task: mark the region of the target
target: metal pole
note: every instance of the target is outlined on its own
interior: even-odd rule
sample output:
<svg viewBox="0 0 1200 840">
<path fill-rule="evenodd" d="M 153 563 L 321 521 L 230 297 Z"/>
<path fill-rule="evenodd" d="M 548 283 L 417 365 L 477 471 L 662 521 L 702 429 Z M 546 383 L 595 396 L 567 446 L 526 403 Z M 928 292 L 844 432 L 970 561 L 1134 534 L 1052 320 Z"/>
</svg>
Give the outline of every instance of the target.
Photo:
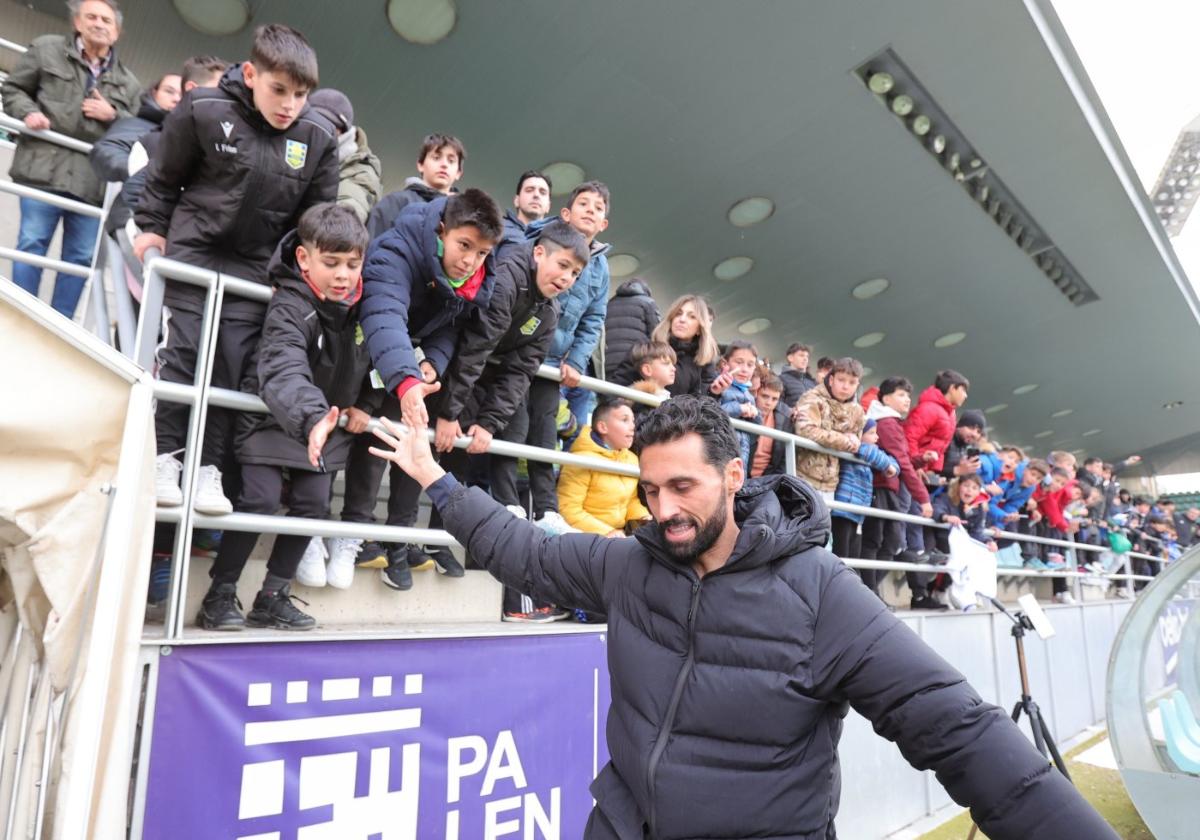
<svg viewBox="0 0 1200 840">
<path fill-rule="evenodd" d="M 0 127 L 18 134 L 30 136 L 86 154 L 90 153 L 92 144 L 86 142 L 52 130 L 30 130 L 23 121 L 4 114 L 0 114 Z"/>
<path fill-rule="evenodd" d="M 124 258 L 124 254 L 119 245 L 112 237 L 105 236 L 106 260 L 113 284 L 113 293 L 116 306 L 116 317 L 118 344 L 122 353 L 128 357 L 133 358 L 137 329 L 137 318 L 134 311 L 133 298 L 126 281 L 125 273 L 127 269 Z"/>
<path fill-rule="evenodd" d="M 143 292 L 142 303 L 139 315 L 133 360 L 145 370 L 154 372 L 155 354 L 161 323 L 165 285 L 165 280 L 155 263 L 162 256 L 156 249 L 148 249 L 145 255 L 143 277 Z"/>
<path fill-rule="evenodd" d="M 785 451 L 785 470 L 787 475 L 792 476 L 796 476 L 796 448 L 794 442 L 787 441 Z"/>
<path fill-rule="evenodd" d="M 89 276 L 91 272 L 88 268 L 59 260 L 25 252 L 16 249 L 0 246 L 0 258 L 18 262 L 23 262 L 37 267 L 84 278 Z"/>
<path fill-rule="evenodd" d="M 25 692 L 22 698 L 22 715 L 17 748 L 14 765 L 14 777 L 12 781 L 8 811 L 5 830 L 5 840 L 11 840 L 22 776 L 21 770 L 26 744 L 30 719 L 32 715 L 32 693 L 39 670 L 38 663 L 31 661 L 27 679 Z"/>
</svg>

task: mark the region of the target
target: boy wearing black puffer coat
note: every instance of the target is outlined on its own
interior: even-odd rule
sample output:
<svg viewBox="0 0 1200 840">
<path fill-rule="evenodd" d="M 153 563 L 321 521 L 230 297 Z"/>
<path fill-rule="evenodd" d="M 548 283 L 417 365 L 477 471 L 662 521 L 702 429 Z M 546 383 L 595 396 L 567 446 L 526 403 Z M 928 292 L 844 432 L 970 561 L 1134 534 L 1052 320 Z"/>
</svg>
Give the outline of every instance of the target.
<svg viewBox="0 0 1200 840">
<path fill-rule="evenodd" d="M 358 321 L 358 304 L 362 294 L 361 266 L 368 239 L 365 228 L 350 208 L 324 203 L 308 210 L 301 218 L 298 229 L 286 234 L 272 258 L 268 274 L 276 289 L 266 313 L 262 335 L 241 390 L 261 395 L 271 413 L 240 415 L 235 447 L 243 478 L 237 511 L 270 515 L 278 510 L 284 490 L 284 469 L 288 475 L 287 503 L 291 516 L 327 518 L 333 472 L 345 466 L 352 435 L 366 431 L 375 396 L 366 376 L 372 365 Z M 203 601 L 196 623 L 204 629 L 235 630 L 246 625 L 304 631 L 316 625 L 314 619 L 293 606 L 289 587 L 311 538 L 300 535 L 277 535 L 268 563 L 266 578 L 245 619 L 237 608 L 236 584 L 259 536 L 255 533 L 226 531 L 212 570 L 213 582 Z M 346 430 L 337 428 L 341 413 L 347 414 Z"/>
<path fill-rule="evenodd" d="M 610 381 L 623 385 L 630 385 L 642 377 L 630 361 L 630 353 L 635 346 L 649 341 L 652 333 L 661 320 L 661 314 L 647 283 L 637 277 L 620 284 L 614 297 L 609 301 L 605 323 L 605 377 Z"/>
</svg>

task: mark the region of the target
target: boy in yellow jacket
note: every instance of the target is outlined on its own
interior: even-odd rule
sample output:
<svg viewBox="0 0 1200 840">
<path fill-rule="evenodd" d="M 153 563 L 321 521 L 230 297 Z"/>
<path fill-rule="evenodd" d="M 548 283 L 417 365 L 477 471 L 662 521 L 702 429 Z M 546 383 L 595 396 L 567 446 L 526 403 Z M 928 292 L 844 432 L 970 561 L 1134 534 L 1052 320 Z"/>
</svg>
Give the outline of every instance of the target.
<svg viewBox="0 0 1200 840">
<path fill-rule="evenodd" d="M 650 514 L 638 499 L 636 477 L 592 470 L 568 464 L 562 468 L 557 486 L 559 511 L 568 524 L 582 531 L 612 537 L 623 537 L 627 523 L 650 519 Z M 635 427 L 633 407 L 630 401 L 618 398 L 601 402 L 592 414 L 592 425 L 583 429 L 570 450 L 574 454 L 600 458 L 636 467 L 639 459 L 631 450 Z"/>
</svg>

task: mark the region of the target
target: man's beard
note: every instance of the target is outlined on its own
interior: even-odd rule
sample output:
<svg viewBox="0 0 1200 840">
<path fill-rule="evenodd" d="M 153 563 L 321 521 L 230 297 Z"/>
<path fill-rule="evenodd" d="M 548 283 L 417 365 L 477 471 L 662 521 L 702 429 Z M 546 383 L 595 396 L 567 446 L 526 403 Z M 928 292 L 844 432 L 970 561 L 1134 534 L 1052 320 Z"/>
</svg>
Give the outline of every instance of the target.
<svg viewBox="0 0 1200 840">
<path fill-rule="evenodd" d="M 658 523 L 664 546 L 671 559 L 680 564 L 689 566 L 714 545 L 725 529 L 728 519 L 727 493 L 723 492 L 712 514 L 701 523 L 693 517 L 682 514 Z M 692 525 L 697 533 L 691 540 L 682 543 L 670 541 L 666 536 L 666 528 L 676 524 Z"/>
</svg>

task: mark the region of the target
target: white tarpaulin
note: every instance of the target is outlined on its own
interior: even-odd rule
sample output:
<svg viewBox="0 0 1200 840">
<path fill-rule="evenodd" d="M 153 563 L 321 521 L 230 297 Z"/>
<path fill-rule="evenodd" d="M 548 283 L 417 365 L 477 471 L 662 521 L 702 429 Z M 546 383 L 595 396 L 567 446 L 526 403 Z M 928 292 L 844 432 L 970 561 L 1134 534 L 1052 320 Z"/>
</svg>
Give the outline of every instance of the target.
<svg viewBox="0 0 1200 840">
<path fill-rule="evenodd" d="M 123 837 L 137 690 L 136 662 L 153 527 L 153 432 L 148 377 L 128 361 L 4 280 L 0 282 L 0 462 L 0 649 L 5 652 L 0 678 L 5 748 L 0 765 L 6 783 L 0 791 L 0 816 L 15 810 L 14 837 L 32 837 L 50 706 L 56 707 L 51 739 L 59 741 L 49 772 L 46 824 L 52 837 Z M 16 772 L 21 780 L 14 797 L 8 781 Z"/>
<path fill-rule="evenodd" d="M 955 526 L 949 532 L 950 558 L 946 565 L 946 570 L 952 580 L 949 592 L 951 603 L 962 610 L 976 605 L 977 596 L 997 597 L 997 566 L 995 554 L 985 545 L 971 538 L 962 526 Z"/>
</svg>

